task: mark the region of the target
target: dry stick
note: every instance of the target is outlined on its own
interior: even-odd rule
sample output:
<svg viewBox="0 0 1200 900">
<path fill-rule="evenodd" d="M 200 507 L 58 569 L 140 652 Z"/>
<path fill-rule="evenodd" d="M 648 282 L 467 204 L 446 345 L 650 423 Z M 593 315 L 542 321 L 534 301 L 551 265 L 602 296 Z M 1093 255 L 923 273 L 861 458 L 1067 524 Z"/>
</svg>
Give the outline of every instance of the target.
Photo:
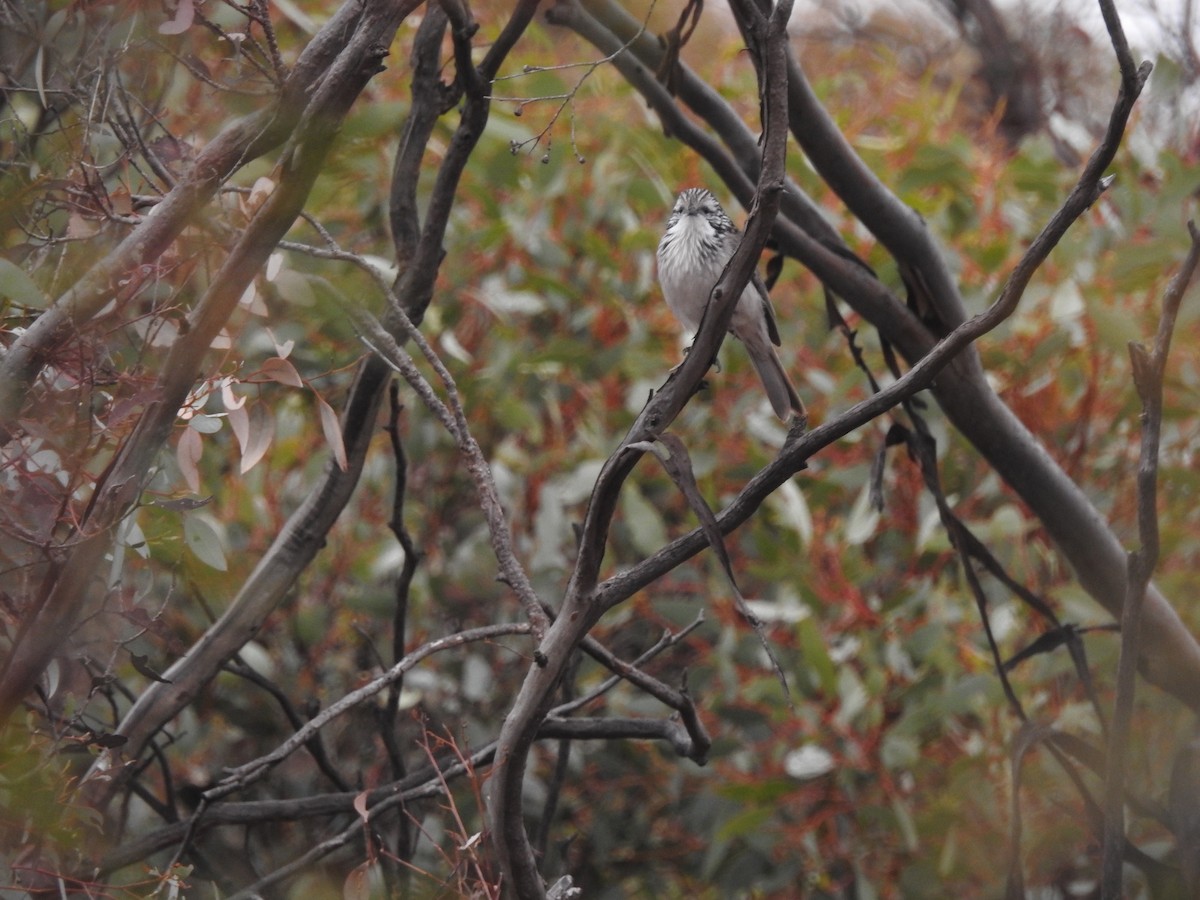
<svg viewBox="0 0 1200 900">
<path fill-rule="evenodd" d="M 1142 406 L 1139 463 L 1136 480 L 1138 533 L 1141 546 L 1128 554 L 1127 592 L 1121 618 L 1121 635 L 1112 726 L 1109 735 L 1105 784 L 1101 900 L 1118 900 L 1122 895 L 1121 863 L 1124 846 L 1124 796 L 1126 759 L 1136 680 L 1139 632 L 1143 601 L 1160 552 L 1157 504 L 1157 473 L 1162 419 L 1163 385 L 1167 359 L 1179 307 L 1200 263 L 1200 236 L 1193 222 L 1188 223 L 1192 245 L 1184 262 L 1168 286 L 1163 301 L 1163 310 L 1153 348 L 1149 351 L 1141 344 L 1130 342 L 1129 349 L 1136 390 Z"/>
<path fill-rule="evenodd" d="M 616 674 L 605 683 L 610 686 L 623 678 L 677 712 L 691 739 L 692 745 L 688 757 L 700 765 L 705 765 L 712 740 L 699 717 L 696 707 L 685 685 L 677 690 L 669 687 L 641 670 L 640 666 L 667 647 L 675 645 L 705 621 L 702 611 L 688 627 L 677 633 L 666 632 L 661 640 L 631 663 L 624 663 L 591 636 L 584 636 L 579 648 Z"/>
<path fill-rule="evenodd" d="M 426 360 L 434 367 L 447 391 L 448 405 L 441 401 L 396 339 L 373 316 L 356 309 L 348 309 L 360 331 L 363 341 L 382 359 L 404 377 L 455 440 L 466 461 L 466 467 L 475 485 L 477 496 L 488 526 L 490 542 L 501 571 L 500 579 L 517 594 L 533 627 L 534 636 L 540 639 L 549 623 L 540 601 L 513 547 L 510 527 L 489 465 L 481 448 L 470 431 L 454 380 L 439 357 L 409 319 L 399 304 L 393 303 L 391 311 L 393 320 L 407 337 L 418 346 Z"/>
<path fill-rule="evenodd" d="M 293 822 L 312 818 L 340 816 L 354 813 L 353 802 L 362 792 L 356 791 L 314 795 L 299 798 L 215 803 L 208 807 L 201 818 L 195 815 L 186 821 L 172 823 L 153 832 L 127 841 L 107 854 L 91 874 L 107 875 L 144 861 L 152 855 L 177 845 L 190 836 L 202 834 L 225 825 L 245 827 L 275 822 Z M 394 806 L 440 793 L 439 776 L 427 768 L 398 781 L 369 791 L 370 813 L 374 816 Z M 472 767 L 487 765 L 495 747 L 488 745 L 475 753 L 468 761 Z M 464 774 L 463 766 L 455 764 L 441 770 L 442 776 L 455 777 Z M 355 816 L 355 828 L 361 830 L 361 819 Z"/>
<path fill-rule="evenodd" d="M 225 669 L 257 686 L 268 693 L 274 698 L 293 729 L 303 728 L 304 720 L 294 706 L 288 694 L 271 680 L 256 671 L 238 656 L 225 665 Z M 351 791 L 351 786 L 336 769 L 327 751 L 320 735 L 316 733 L 306 744 L 306 748 L 320 772 L 340 791 Z M 393 776 L 397 779 L 403 777 L 404 772 Z"/>
<path fill-rule="evenodd" d="M 658 642 L 629 663 L 621 660 L 594 638 L 587 636 L 580 642 L 580 649 L 614 673 L 583 697 L 569 698 L 548 715 L 539 732 L 539 737 L 547 737 L 546 725 L 553 720 L 560 721 L 572 712 L 592 702 L 624 679 L 676 711 L 678 717 L 661 726 L 663 732 L 655 736 L 668 740 L 679 755 L 691 759 L 699 765 L 705 765 L 711 745 L 711 739 L 700 720 L 693 702 L 686 689 L 675 690 L 638 668 L 664 650 L 682 641 L 705 621 L 702 610 L 693 622 L 679 632 L 666 631 Z M 556 796 L 547 799 L 534 844 L 538 857 L 544 859 L 552 827 Z M 554 776 L 551 782 L 555 795 L 569 765 L 570 735 L 560 739 Z M 612 733 L 607 737 L 620 738 L 622 734 Z M 575 678 L 573 671 L 566 677 Z"/>
<path fill-rule="evenodd" d="M 570 740 L 607 740 L 622 739 L 645 740 L 660 740 L 670 744 L 678 756 L 687 758 L 693 754 L 693 746 L 690 736 L 681 723 L 672 719 L 594 717 L 582 717 L 562 718 L 547 716 L 539 727 L 538 738 L 560 738 Z"/>
<path fill-rule="evenodd" d="M 319 860 L 356 840 L 362 834 L 364 825 L 362 819 L 356 815 L 351 824 L 333 836 L 313 846 L 300 856 L 266 875 L 246 888 L 230 896 L 227 900 L 259 900 L 265 890 L 295 875 L 299 875 L 310 869 Z M 402 807 L 418 799 L 435 796 L 443 793 L 441 780 L 454 769 L 465 770 L 465 766 L 460 763 L 450 769 L 437 771 L 432 779 L 420 788 L 385 798 L 368 810 L 369 817 L 373 818 L 398 806 Z M 482 757 L 486 760 L 487 751 L 482 751 L 471 758 Z M 461 774 L 458 770 L 452 774 Z"/>
<path fill-rule="evenodd" d="M 530 670 L 500 733 L 489 817 L 493 841 L 506 889 L 521 898 L 543 898 L 546 893 L 522 818 L 522 785 L 528 754 L 558 682 L 576 646 L 604 611 L 592 597 L 620 487 L 641 454 L 629 445 L 654 439 L 678 414 L 711 364 L 731 319 L 736 301 L 750 278 L 774 220 L 784 182 L 786 143 L 786 24 L 793 4 L 782 0 L 769 21 L 759 23 L 767 50 L 763 86 L 765 115 L 762 166 L 756 200 L 742 242 L 712 292 L 710 303 L 690 353 L 642 412 L 624 440 L 606 462 L 593 490 L 582 527 L 579 551 L 560 614 L 539 646 L 538 664 Z"/>
<path fill-rule="evenodd" d="M 551 739 L 556 738 L 610 740 L 614 739 L 661 740 L 670 744 L 682 755 L 686 739 L 679 724 L 670 720 L 612 719 L 560 719 L 551 714 L 537 737 Z M 368 821 L 374 820 L 384 813 L 415 800 L 446 794 L 446 780 L 474 772 L 494 758 L 495 744 L 480 749 L 466 758 L 443 768 L 436 768 L 419 787 L 394 794 L 387 788 L 371 791 L 368 798 L 383 797 L 367 808 Z M 322 858 L 355 840 L 362 833 L 363 822 L 357 815 L 354 821 L 340 832 L 311 848 L 300 856 L 230 897 L 246 900 L 259 896 L 261 891 L 292 876 L 301 874 Z M 348 811 L 356 795 L 343 795 L 346 799 L 342 812 Z"/>
<path fill-rule="evenodd" d="M 530 633 L 530 626 L 526 623 L 500 623 L 458 632 L 425 644 L 405 656 L 385 673 L 345 695 L 305 723 L 274 750 L 228 772 L 221 782 L 204 793 L 204 798 L 210 802 L 218 800 L 261 779 L 276 765 L 305 744 L 329 722 L 393 684 L 418 663 L 434 653 L 473 642 L 493 640 L 497 637 Z"/>
<path fill-rule="evenodd" d="M 218 826 L 228 824 L 247 825 L 350 813 L 357 791 L 332 794 L 323 794 L 287 800 L 236 802 L 218 801 L 208 806 L 203 816 L 194 815 L 189 821 L 172 823 L 146 835 L 134 839 L 113 850 L 100 862 L 99 873 L 107 874 L 140 861 L 151 855 Z M 603 681 L 578 698 L 554 707 L 548 716 L 558 718 L 565 717 L 598 699 L 623 679 L 640 686 L 647 680 L 655 681 L 637 668 L 680 642 L 704 621 L 701 615 L 679 632 L 666 632 L 660 640 L 631 663 L 603 662 L 617 674 Z M 436 773 L 419 770 L 392 783 L 369 791 L 369 801 L 374 804 L 401 792 L 407 800 L 437 779 Z M 479 750 L 468 760 L 471 769 L 478 769 L 491 761 L 495 745 L 494 741 Z M 452 766 L 442 770 L 443 775 L 462 775 L 466 770 Z M 684 724 L 696 742 L 696 734 L 681 711 Z M 380 810 L 371 806 L 372 816 Z M 611 659 L 611 654 L 605 649 L 602 653 Z M 664 703 L 675 708 L 668 698 Z"/>
</svg>

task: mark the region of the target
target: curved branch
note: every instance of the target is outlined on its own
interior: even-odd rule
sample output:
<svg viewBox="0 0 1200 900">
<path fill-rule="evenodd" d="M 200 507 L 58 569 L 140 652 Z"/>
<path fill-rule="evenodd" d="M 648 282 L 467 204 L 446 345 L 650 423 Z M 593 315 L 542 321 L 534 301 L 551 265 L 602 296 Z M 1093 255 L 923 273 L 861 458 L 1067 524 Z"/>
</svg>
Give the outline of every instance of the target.
<svg viewBox="0 0 1200 900">
<path fill-rule="evenodd" d="M 974 349 L 968 349 L 949 362 L 949 372 L 928 384 L 948 418 L 1039 518 L 1089 594 L 1119 618 L 1124 596 L 1124 551 L 1086 495 L 1047 454 L 1044 448 L 988 385 Z M 789 51 L 789 111 L 793 132 L 814 164 L 851 209 L 907 269 L 913 270 L 945 331 L 963 322 L 963 306 L 934 240 L 917 216 L 896 198 L 860 160 L 815 97 Z M 892 293 L 860 266 L 786 218 L 791 208 L 786 205 L 774 232 L 778 249 L 809 267 L 818 278 L 866 318 L 912 365 L 930 353 L 935 337 Z M 1113 43 L 1124 78 L 1105 135 L 1071 193 L 1014 270 L 998 301 L 1015 306 L 1039 266 L 1073 223 L 1107 186 L 1102 173 L 1111 163 L 1148 70 L 1136 68 L 1118 31 Z M 1153 584 L 1147 596 L 1142 674 L 1192 707 L 1200 706 L 1200 646 Z M 745 196 L 750 168 L 729 154 L 679 108 L 652 75 L 662 50 L 637 40 L 613 62 L 662 118 L 666 130 L 700 153 L 740 199 Z M 606 52 L 619 45 L 628 24 L 613 14 L 608 0 L 586 0 L 587 14 L 577 0 L 562 0 L 552 11 L 554 21 L 571 28 Z M 749 129 L 735 123 L 718 101 L 706 98 L 703 106 L 710 126 L 718 125 L 730 148 L 742 147 Z M 1106 2 L 1106 19 L 1117 23 L 1115 11 Z"/>
<path fill-rule="evenodd" d="M 585 717 L 563 718 L 547 716 L 539 726 L 538 738 L 552 738 L 574 740 L 657 740 L 667 742 L 679 757 L 695 758 L 697 750 L 690 735 L 682 724 L 672 719 L 613 717 Z"/>
<path fill-rule="evenodd" d="M 625 438 L 604 465 L 592 493 L 581 530 L 580 547 L 561 611 L 538 648 L 537 665 L 530 670 L 500 733 L 488 815 L 505 888 L 520 898 L 543 898 L 546 893 L 522 817 L 522 786 L 529 751 L 573 651 L 604 611 L 593 596 L 620 487 L 642 454 L 630 445 L 654 439 L 678 414 L 711 364 L 731 320 L 737 298 L 748 283 L 774 222 L 784 184 L 786 145 L 786 25 L 793 4 L 782 0 L 769 18 L 754 23 L 765 54 L 760 89 L 764 111 L 763 158 L 754 202 L 742 241 L 714 288 L 708 309 L 688 356 L 644 409 Z"/>
</svg>

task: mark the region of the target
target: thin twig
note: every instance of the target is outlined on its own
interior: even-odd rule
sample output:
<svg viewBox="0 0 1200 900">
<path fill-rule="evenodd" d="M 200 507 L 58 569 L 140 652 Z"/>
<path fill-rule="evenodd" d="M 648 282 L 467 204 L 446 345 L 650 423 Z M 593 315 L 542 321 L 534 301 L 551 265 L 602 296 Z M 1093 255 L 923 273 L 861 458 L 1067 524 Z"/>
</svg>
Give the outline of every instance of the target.
<svg viewBox="0 0 1200 900">
<path fill-rule="evenodd" d="M 245 826 L 348 814 L 361 791 L 347 791 L 333 794 L 319 794 L 293 799 L 239 802 L 219 801 L 208 803 L 202 796 L 200 809 L 186 821 L 175 822 L 112 850 L 100 863 L 98 871 L 103 874 L 111 873 L 170 847 L 186 846 L 194 836 L 224 825 Z M 368 820 L 374 820 L 394 807 L 441 794 L 443 781 L 467 775 L 492 763 L 497 744 L 492 741 L 466 758 L 460 757 L 451 764 L 423 768 L 401 779 L 368 791 Z M 245 890 L 243 896 L 302 871 L 308 865 L 343 846 L 361 830 L 361 819 L 356 815 L 354 824 L 335 837 L 318 845 Z M 615 677 L 606 680 L 578 698 L 555 706 L 546 717 L 560 723 L 573 713 L 603 696 L 619 679 Z M 657 737 L 676 745 L 678 734 L 660 726 L 656 735 L 646 735 L 644 726 L 630 726 L 625 719 L 614 717 L 608 737 Z M 674 645 L 704 621 L 700 618 L 679 632 L 667 634 L 630 665 L 641 665 L 658 653 Z M 588 737 L 596 737 L 598 725 L 590 725 Z M 543 738 L 563 729 L 555 724 Z"/>
<path fill-rule="evenodd" d="M 1180 304 L 1200 262 L 1200 237 L 1193 222 L 1188 224 L 1192 245 L 1185 261 L 1168 286 L 1163 301 L 1163 310 L 1153 348 L 1148 352 L 1144 346 L 1131 341 L 1129 348 L 1135 385 L 1142 406 L 1141 419 L 1142 430 L 1136 483 L 1139 547 L 1128 554 L 1127 591 L 1121 617 L 1121 636 L 1112 724 L 1109 736 L 1105 785 L 1101 900 L 1118 900 L 1122 895 L 1121 861 L 1124 844 L 1124 798 L 1126 760 L 1136 681 L 1139 635 L 1143 602 L 1160 553 L 1157 502 L 1158 461 L 1161 431 L 1163 383 L 1169 349 Z"/>
<path fill-rule="evenodd" d="M 389 319 L 405 338 L 413 342 L 436 373 L 446 392 L 446 403 L 441 400 L 396 338 L 373 316 L 354 304 L 346 303 L 342 308 L 353 318 L 363 343 L 403 377 L 456 441 L 475 484 L 481 507 L 487 518 L 493 550 L 500 566 L 502 581 L 516 592 L 534 628 L 534 636 L 540 636 L 549 624 L 539 599 L 512 546 L 511 531 L 490 469 L 482 450 L 471 433 L 455 380 L 442 360 L 396 298 L 395 290 L 389 286 L 378 268 L 359 255 L 340 248 L 328 232 L 317 226 L 329 246 L 325 248 L 288 244 L 281 245 L 317 256 L 349 262 L 366 272 L 389 301 Z"/>
<path fill-rule="evenodd" d="M 273 751 L 239 767 L 229 770 L 225 778 L 217 785 L 205 792 L 205 798 L 212 802 L 261 779 L 276 765 L 306 743 L 329 722 L 387 688 L 417 664 L 432 654 L 478 641 L 487 641 L 504 636 L 530 633 L 530 626 L 525 623 L 501 623 L 461 631 L 427 643 L 406 655 L 386 672 L 359 688 L 350 692 L 312 718 Z"/>
<path fill-rule="evenodd" d="M 493 79 L 492 84 L 537 73 L 560 71 L 583 66 L 586 70 L 570 90 L 562 93 L 526 97 L 489 95 L 488 99 L 492 101 L 517 104 L 513 114 L 520 117 L 525 106 L 534 103 L 555 100 L 561 101 L 544 128 L 537 135 L 522 141 L 510 141 L 511 152 L 516 154 L 528 144 L 530 154 L 550 132 L 568 105 L 572 105 L 571 122 L 571 144 L 577 160 L 581 163 L 585 161 L 578 151 L 575 139 L 573 101 L 586 82 L 598 68 L 610 62 L 645 32 L 657 0 L 651 0 L 638 32 L 622 46 L 601 58 L 585 63 L 580 62 L 554 66 L 525 66 L 520 73 Z M 548 157 L 544 157 L 543 162 L 548 161 Z"/>
</svg>

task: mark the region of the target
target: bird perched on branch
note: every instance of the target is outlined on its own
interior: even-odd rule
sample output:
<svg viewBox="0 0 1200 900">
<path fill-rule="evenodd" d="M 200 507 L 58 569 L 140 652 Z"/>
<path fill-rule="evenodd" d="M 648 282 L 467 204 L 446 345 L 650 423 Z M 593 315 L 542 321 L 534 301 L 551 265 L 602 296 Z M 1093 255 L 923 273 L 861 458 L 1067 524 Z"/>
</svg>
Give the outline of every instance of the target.
<svg viewBox="0 0 1200 900">
<path fill-rule="evenodd" d="M 727 215 L 714 195 L 705 189 L 689 188 L 680 193 L 671 213 L 657 251 L 658 276 L 666 302 L 686 330 L 697 331 L 714 286 L 741 241 L 742 233 Z M 739 298 L 729 328 L 730 332 L 744 344 L 763 384 L 774 412 L 785 423 L 792 415 L 804 417 L 806 410 L 774 349 L 781 342 L 765 286 L 756 272 Z"/>
</svg>

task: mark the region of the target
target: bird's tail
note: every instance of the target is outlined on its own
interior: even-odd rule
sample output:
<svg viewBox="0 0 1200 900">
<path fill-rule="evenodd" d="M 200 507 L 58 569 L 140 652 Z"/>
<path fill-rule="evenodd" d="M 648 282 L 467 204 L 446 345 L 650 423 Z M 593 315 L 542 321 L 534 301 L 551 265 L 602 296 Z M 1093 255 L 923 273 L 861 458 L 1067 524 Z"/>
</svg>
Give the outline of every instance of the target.
<svg viewBox="0 0 1200 900">
<path fill-rule="evenodd" d="M 774 412 L 785 423 L 791 416 L 806 417 L 807 413 L 804 405 L 772 346 L 764 341 L 746 345 L 750 358 L 763 384 Z"/>
</svg>

